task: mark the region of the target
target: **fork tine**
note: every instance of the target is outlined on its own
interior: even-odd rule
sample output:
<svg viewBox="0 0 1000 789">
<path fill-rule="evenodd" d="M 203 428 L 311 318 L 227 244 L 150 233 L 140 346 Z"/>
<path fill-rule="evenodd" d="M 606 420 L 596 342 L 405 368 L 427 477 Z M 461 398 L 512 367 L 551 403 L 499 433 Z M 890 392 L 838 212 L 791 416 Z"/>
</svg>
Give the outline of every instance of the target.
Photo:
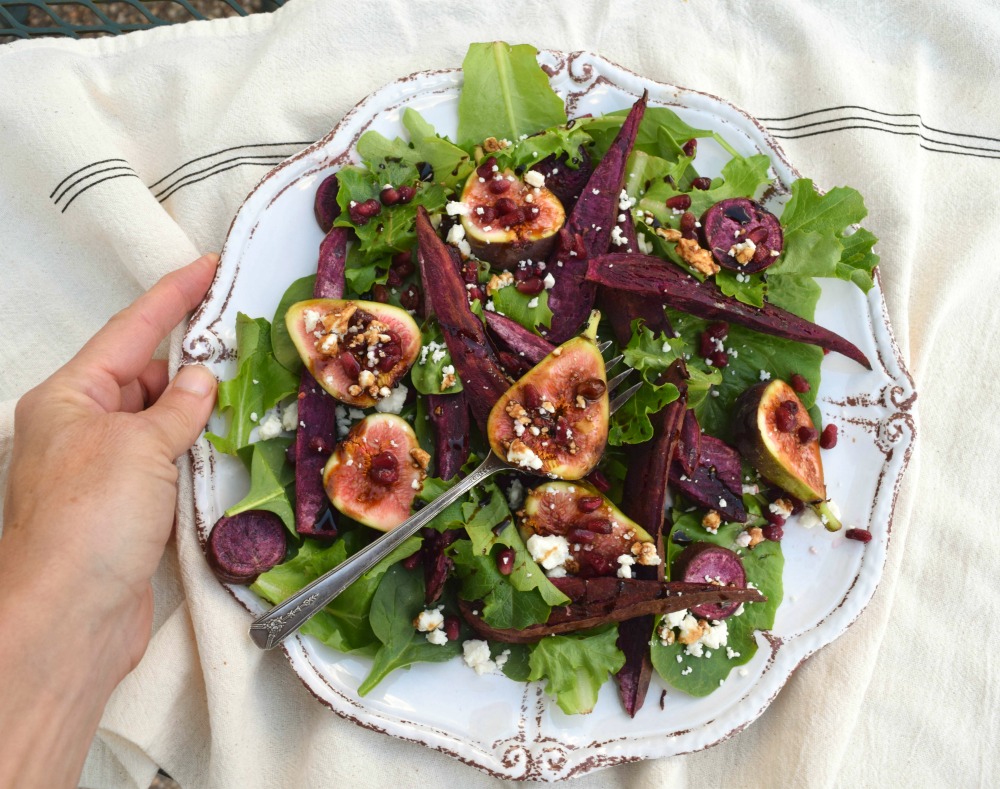
<svg viewBox="0 0 1000 789">
<path fill-rule="evenodd" d="M 611 346 L 612 342 L 609 340 L 598 344 L 597 347 L 602 354 Z"/>
<path fill-rule="evenodd" d="M 605 371 L 609 370 L 619 363 L 624 358 L 624 354 L 620 354 L 605 362 Z"/>
<path fill-rule="evenodd" d="M 633 372 L 633 368 L 628 368 L 616 376 L 608 380 L 607 385 L 609 393 L 613 393 L 629 375 Z"/>
<path fill-rule="evenodd" d="M 641 381 L 631 386 L 615 397 L 610 404 L 610 412 L 613 414 L 623 406 L 642 385 Z"/>
</svg>

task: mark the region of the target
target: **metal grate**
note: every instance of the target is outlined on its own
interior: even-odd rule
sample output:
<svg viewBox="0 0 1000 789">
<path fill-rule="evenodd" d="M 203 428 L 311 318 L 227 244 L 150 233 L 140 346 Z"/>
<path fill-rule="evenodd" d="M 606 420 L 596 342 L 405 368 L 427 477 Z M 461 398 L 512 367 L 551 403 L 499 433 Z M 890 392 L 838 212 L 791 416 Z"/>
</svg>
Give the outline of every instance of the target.
<svg viewBox="0 0 1000 789">
<path fill-rule="evenodd" d="M 118 34 L 186 21 L 210 19 L 261 12 L 269 12 L 284 4 L 284 0 L 144 0 L 0 0 L 0 44 L 23 38 L 47 36 L 65 36 L 79 38 Z"/>
</svg>

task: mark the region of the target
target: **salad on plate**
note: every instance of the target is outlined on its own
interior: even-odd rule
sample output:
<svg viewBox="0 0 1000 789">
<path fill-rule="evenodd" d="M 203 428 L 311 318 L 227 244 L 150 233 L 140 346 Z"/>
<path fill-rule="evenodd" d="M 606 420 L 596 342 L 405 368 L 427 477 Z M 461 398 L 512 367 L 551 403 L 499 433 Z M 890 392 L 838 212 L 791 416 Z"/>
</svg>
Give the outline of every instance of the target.
<svg viewBox="0 0 1000 789">
<path fill-rule="evenodd" d="M 829 497 L 821 458 L 837 446 L 837 426 L 822 424 L 816 401 L 824 352 L 836 353 L 869 367 L 865 354 L 848 340 L 812 322 L 823 278 L 836 277 L 867 291 L 873 284 L 875 236 L 857 225 L 867 215 L 861 195 L 847 186 L 820 193 L 807 178 L 782 188 L 764 154 L 741 156 L 719 132 L 691 127 L 668 107 L 647 106 L 645 95 L 614 113 L 571 118 L 529 45 L 472 44 L 464 63 L 455 140 L 441 135 L 412 107 L 402 111 L 405 139 L 367 130 L 356 142 L 357 163 L 342 166 L 317 185 L 314 216 L 325 233 L 315 274 L 288 283 L 274 316 L 237 317 L 237 375 L 220 385 L 218 405 L 228 427 L 207 437 L 217 451 L 239 457 L 249 472 L 250 491 L 214 525 L 205 550 L 216 575 L 277 604 L 342 562 L 454 484 L 493 451 L 513 467 L 447 508 L 303 626 L 302 632 L 341 652 L 369 656 L 372 669 L 356 691 L 363 697 L 394 671 L 421 662 L 455 661 L 455 670 L 505 674 L 514 682 L 539 681 L 564 713 L 590 713 L 603 683 L 614 680 L 629 716 L 641 707 L 654 671 L 668 685 L 692 696 L 709 695 L 752 658 L 782 602 L 783 530 L 818 525 L 841 530 L 838 505 Z M 627 369 L 641 386 L 623 407 L 609 413 L 609 380 Z M 715 178 L 699 173 L 699 146 L 714 146 L 729 158 Z M 845 527 L 847 537 L 867 542 L 870 532 Z"/>
</svg>

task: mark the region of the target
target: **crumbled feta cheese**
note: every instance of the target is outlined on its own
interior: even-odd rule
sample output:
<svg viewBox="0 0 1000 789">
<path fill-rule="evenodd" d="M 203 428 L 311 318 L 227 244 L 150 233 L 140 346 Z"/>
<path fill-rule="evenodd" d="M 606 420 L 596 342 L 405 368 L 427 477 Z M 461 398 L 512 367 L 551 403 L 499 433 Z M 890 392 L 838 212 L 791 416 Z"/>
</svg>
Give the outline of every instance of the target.
<svg viewBox="0 0 1000 789">
<path fill-rule="evenodd" d="M 527 302 L 527 307 L 530 309 L 538 308 L 539 300 L 537 296 Z"/>
<path fill-rule="evenodd" d="M 739 546 L 743 548 L 749 547 L 751 539 L 751 536 L 748 531 L 744 530 L 735 538 L 734 542 Z"/>
<path fill-rule="evenodd" d="M 511 483 L 507 491 L 506 496 L 511 510 L 516 511 L 522 506 L 525 496 L 524 485 L 520 480 L 515 478 Z"/>
<path fill-rule="evenodd" d="M 547 289 L 551 289 L 555 284 L 555 279 L 550 271 L 546 275 L 543 280 L 544 287 Z"/>
<path fill-rule="evenodd" d="M 617 225 L 612 229 L 611 238 L 612 243 L 616 246 L 627 246 L 628 240 L 620 226 Z"/>
<path fill-rule="evenodd" d="M 772 375 L 767 371 L 761 368 L 759 377 L 761 381 L 766 381 L 770 379 Z"/>
<path fill-rule="evenodd" d="M 563 566 L 570 555 L 569 541 L 561 535 L 546 535 L 534 534 L 527 540 L 526 545 L 533 559 L 542 566 L 544 570 L 550 571 Z"/>
<path fill-rule="evenodd" d="M 448 638 L 446 632 L 442 629 L 439 628 L 426 633 L 426 640 L 430 643 L 434 645 L 442 646 L 448 643 Z"/>
<path fill-rule="evenodd" d="M 398 414 L 402 411 L 407 395 L 407 388 L 403 383 L 393 388 L 388 396 L 384 396 L 374 405 L 377 412 Z"/>
<path fill-rule="evenodd" d="M 260 440 L 267 440 L 278 436 L 282 431 L 282 421 L 274 409 L 267 411 L 259 424 L 259 436 Z"/>
<path fill-rule="evenodd" d="M 457 245 L 460 241 L 466 237 L 464 226 L 460 223 L 457 223 L 450 228 L 446 238 L 447 243 L 454 245 Z"/>
<path fill-rule="evenodd" d="M 460 215 L 467 215 L 469 211 L 469 207 L 465 203 L 457 201 L 449 201 L 446 206 L 446 213 L 451 216 Z"/>
<path fill-rule="evenodd" d="M 306 331 L 311 333 L 315 330 L 320 319 L 320 313 L 316 310 L 308 309 L 304 311 L 304 323 Z"/>
<path fill-rule="evenodd" d="M 533 470 L 538 470 L 542 468 L 543 462 L 539 456 L 529 447 L 519 440 L 512 441 L 507 453 L 507 461 L 517 466 Z"/>
<path fill-rule="evenodd" d="M 282 409 L 281 419 L 283 430 L 290 431 L 296 430 L 299 422 L 298 417 L 298 403 L 296 399 Z"/>
<path fill-rule="evenodd" d="M 420 612 L 413 622 L 415 629 L 420 632 L 429 632 L 443 626 L 444 618 L 440 607 L 433 609 L 426 609 Z"/>
<path fill-rule="evenodd" d="M 524 180 L 526 184 L 533 187 L 540 188 L 544 186 L 545 182 L 545 176 L 540 172 L 536 170 L 528 170 L 524 175 Z"/>
<path fill-rule="evenodd" d="M 800 526 L 809 529 L 813 528 L 822 523 L 820 518 L 813 509 L 807 507 L 800 513 L 798 522 Z"/>
<path fill-rule="evenodd" d="M 637 241 L 640 252 L 643 254 L 649 255 L 653 253 L 653 244 L 647 239 L 643 233 L 639 233 L 637 236 Z"/>
<path fill-rule="evenodd" d="M 257 412 L 251 412 L 250 416 L 250 420 L 254 422 L 258 421 L 258 416 Z"/>
<path fill-rule="evenodd" d="M 628 554 L 622 554 L 617 559 L 619 566 L 617 573 L 617 577 L 626 579 L 632 577 L 632 567 L 636 562 L 634 557 Z"/>
<path fill-rule="evenodd" d="M 478 675 L 491 674 L 498 665 L 490 658 L 490 652 L 488 643 L 484 640 L 468 640 L 463 643 L 463 659 L 466 665 L 475 670 Z"/>
</svg>

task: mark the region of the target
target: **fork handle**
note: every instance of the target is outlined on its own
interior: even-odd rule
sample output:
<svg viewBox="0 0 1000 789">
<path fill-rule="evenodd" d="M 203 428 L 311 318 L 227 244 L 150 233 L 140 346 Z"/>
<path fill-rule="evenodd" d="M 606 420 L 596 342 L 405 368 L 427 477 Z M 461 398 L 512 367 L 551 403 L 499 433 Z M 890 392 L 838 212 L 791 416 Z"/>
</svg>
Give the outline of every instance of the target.
<svg viewBox="0 0 1000 789">
<path fill-rule="evenodd" d="M 509 467 L 491 452 L 488 457 L 471 473 L 405 521 L 270 610 L 251 625 L 249 634 L 254 643 L 262 649 L 272 649 L 293 633 L 343 591 L 406 540 L 479 483 L 496 473 Z"/>
</svg>

